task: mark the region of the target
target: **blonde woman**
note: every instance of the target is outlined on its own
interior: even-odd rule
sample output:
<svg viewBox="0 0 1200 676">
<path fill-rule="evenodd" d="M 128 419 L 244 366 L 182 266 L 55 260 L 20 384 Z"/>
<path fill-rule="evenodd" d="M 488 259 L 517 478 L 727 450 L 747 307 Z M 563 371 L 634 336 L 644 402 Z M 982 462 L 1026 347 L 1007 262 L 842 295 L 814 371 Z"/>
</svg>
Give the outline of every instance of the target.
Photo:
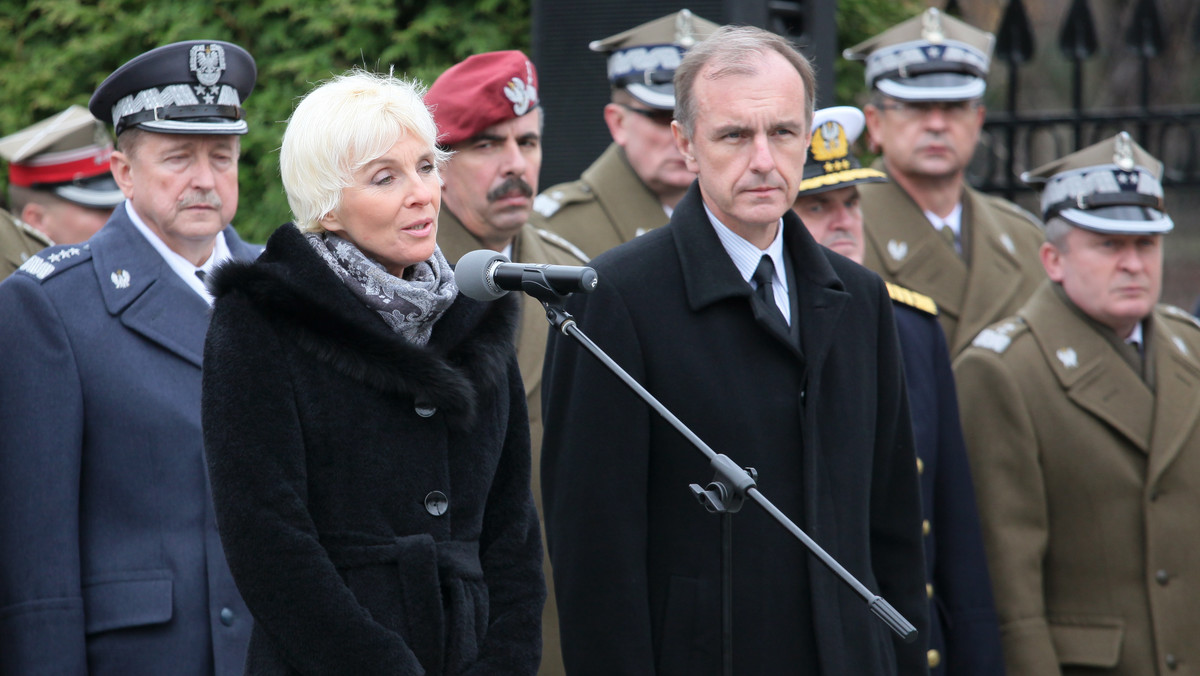
<svg viewBox="0 0 1200 676">
<path fill-rule="evenodd" d="M 218 523 L 232 572 L 255 620 L 246 671 L 253 674 L 534 674 L 539 663 L 541 610 L 544 597 L 538 522 L 529 488 L 530 454 L 524 395 L 512 346 L 517 301 L 482 304 L 459 295 L 452 271 L 436 244 L 442 153 L 436 146 L 436 127 L 414 82 L 356 71 L 318 86 L 299 103 L 285 131 L 281 152 L 282 181 L 296 222 L 277 229 L 259 261 L 222 268 L 211 282 L 216 301 L 206 347 L 202 418 Z"/>
</svg>

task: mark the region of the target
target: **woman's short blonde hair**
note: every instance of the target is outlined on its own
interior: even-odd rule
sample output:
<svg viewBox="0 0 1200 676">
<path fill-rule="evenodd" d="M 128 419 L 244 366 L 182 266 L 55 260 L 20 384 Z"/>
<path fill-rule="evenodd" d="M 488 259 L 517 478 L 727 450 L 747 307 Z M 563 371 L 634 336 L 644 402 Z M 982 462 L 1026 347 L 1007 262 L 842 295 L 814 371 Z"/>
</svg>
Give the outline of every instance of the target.
<svg viewBox="0 0 1200 676">
<path fill-rule="evenodd" d="M 304 232 L 321 232 L 320 220 L 340 206 L 342 190 L 350 185 L 354 174 L 365 165 L 383 155 L 405 135 L 411 135 L 427 144 L 439 168 L 449 154 L 436 146 L 437 129 L 432 116 L 422 100 L 426 89 L 417 81 L 355 69 L 318 85 L 302 99 L 291 116 L 284 133 L 280 153 L 281 177 L 295 225 Z"/>
</svg>

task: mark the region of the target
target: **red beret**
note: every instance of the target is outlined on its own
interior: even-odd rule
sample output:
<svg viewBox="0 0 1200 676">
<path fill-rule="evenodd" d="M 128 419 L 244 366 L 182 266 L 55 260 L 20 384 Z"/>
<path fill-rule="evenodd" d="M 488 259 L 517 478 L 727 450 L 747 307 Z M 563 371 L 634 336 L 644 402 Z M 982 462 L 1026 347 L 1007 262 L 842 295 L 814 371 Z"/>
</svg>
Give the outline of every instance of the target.
<svg viewBox="0 0 1200 676">
<path fill-rule="evenodd" d="M 474 55 L 448 69 L 432 85 L 425 97 L 425 102 L 431 109 L 439 131 L 438 142 L 445 146 L 452 146 L 472 138 L 490 126 L 524 115 L 538 106 L 537 73 L 531 61 L 521 51 L 511 50 Z"/>
</svg>

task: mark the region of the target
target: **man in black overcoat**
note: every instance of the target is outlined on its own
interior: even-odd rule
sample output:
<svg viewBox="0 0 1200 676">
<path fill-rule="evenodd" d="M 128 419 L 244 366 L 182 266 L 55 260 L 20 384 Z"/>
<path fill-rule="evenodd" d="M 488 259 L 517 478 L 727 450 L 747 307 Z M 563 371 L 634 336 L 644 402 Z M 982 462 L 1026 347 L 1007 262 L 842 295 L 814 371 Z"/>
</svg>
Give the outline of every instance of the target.
<svg viewBox="0 0 1200 676">
<path fill-rule="evenodd" d="M 715 450 L 759 471 L 759 489 L 865 585 L 880 594 L 924 633 L 927 624 L 918 480 L 900 356 L 888 291 L 876 275 L 818 245 L 790 209 L 799 185 L 810 134 L 814 82 L 811 67 L 785 40 L 756 28 L 725 28 L 689 52 L 676 73 L 676 140 L 697 179 L 667 225 L 594 259 L 600 285 L 593 294 L 575 296 L 567 307 L 590 337 Z M 565 663 L 570 674 L 717 674 L 721 672 L 720 519 L 702 510 L 687 488 L 713 476 L 703 456 L 592 357 L 559 335 L 548 344 L 542 472 L 547 535 L 555 574 Z M 925 674 L 924 638 L 905 644 L 872 615 L 865 603 L 762 510 L 751 504 L 733 517 L 733 672 L 739 674 Z"/>
</svg>

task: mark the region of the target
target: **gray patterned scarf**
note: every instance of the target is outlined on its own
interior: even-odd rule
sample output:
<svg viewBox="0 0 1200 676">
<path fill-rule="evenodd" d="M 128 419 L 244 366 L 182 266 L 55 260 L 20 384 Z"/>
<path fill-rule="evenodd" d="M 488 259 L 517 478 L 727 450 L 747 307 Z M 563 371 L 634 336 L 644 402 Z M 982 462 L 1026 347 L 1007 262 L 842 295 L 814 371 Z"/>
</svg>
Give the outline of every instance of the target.
<svg viewBox="0 0 1200 676">
<path fill-rule="evenodd" d="M 425 345 L 430 337 L 434 324 L 454 301 L 458 291 L 451 267 L 439 248 L 435 248 L 433 255 L 427 260 L 408 267 L 405 271 L 405 278 L 398 278 L 387 272 L 381 264 L 372 260 L 351 242 L 330 232 L 303 234 L 323 260 L 367 307 L 377 312 L 392 330 L 416 345 Z"/>
</svg>

